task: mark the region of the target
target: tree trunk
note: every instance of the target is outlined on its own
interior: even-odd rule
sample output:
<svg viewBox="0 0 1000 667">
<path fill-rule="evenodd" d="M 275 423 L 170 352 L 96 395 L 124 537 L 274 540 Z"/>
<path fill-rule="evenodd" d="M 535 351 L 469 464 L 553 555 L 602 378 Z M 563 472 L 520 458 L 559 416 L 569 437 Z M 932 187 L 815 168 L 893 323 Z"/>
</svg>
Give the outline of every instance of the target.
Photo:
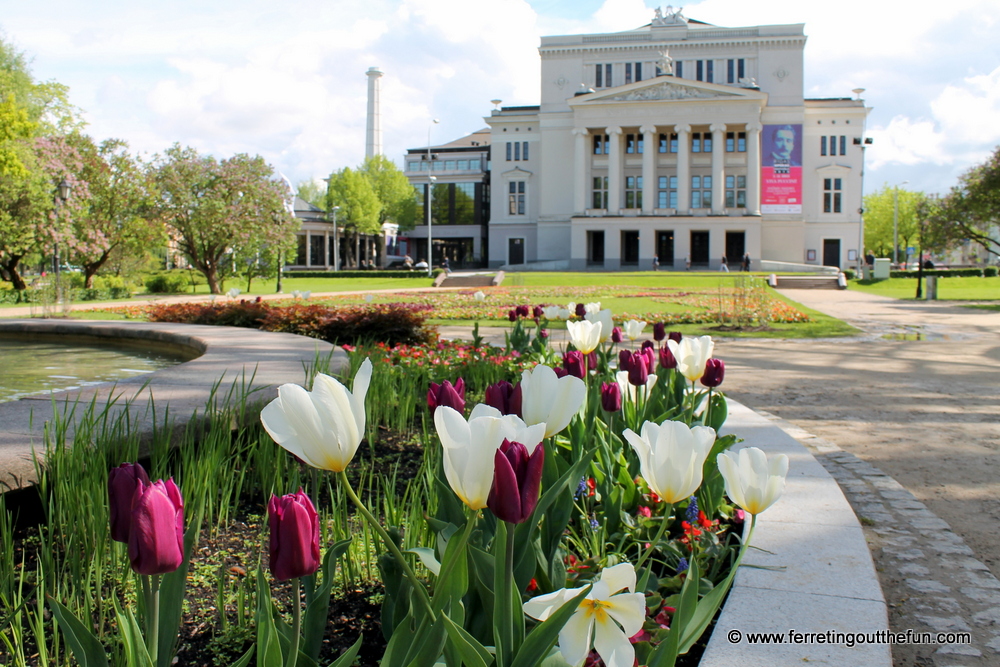
<svg viewBox="0 0 1000 667">
<path fill-rule="evenodd" d="M 354 233 L 354 242 L 355 250 L 354 248 L 355 258 L 357 263 L 355 267 L 357 269 L 361 269 L 360 239 L 360 235 L 356 230 Z"/>
<path fill-rule="evenodd" d="M 210 267 L 207 267 L 201 271 L 206 278 L 211 294 L 217 295 L 222 294 L 221 286 L 218 277 L 218 273 L 216 268 L 214 266 Z"/>
<path fill-rule="evenodd" d="M 8 256 L 2 263 L 3 267 L 9 276 L 11 282 L 15 290 L 25 290 L 27 286 L 17 269 L 17 267 L 22 256 L 18 255 L 16 256 Z"/>
<path fill-rule="evenodd" d="M 378 264 L 379 268 L 385 268 L 387 264 L 386 242 L 385 235 L 384 233 L 377 236 L 378 242 L 377 254 L 379 258 Z"/>
</svg>

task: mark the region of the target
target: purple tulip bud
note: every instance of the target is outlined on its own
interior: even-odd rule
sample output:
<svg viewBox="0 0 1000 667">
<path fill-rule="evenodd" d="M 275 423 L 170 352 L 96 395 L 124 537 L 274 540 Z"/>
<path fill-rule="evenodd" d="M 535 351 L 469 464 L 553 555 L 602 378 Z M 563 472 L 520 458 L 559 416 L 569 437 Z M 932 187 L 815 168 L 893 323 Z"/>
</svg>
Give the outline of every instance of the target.
<svg viewBox="0 0 1000 667">
<path fill-rule="evenodd" d="M 563 354 L 563 366 L 569 375 L 582 379 L 586 378 L 586 361 L 584 355 L 580 351 L 572 350 Z"/>
<path fill-rule="evenodd" d="M 584 318 L 586 314 L 586 309 L 585 304 L 581 303 L 577 303 L 575 307 L 575 315 L 580 318 Z"/>
<path fill-rule="evenodd" d="M 598 356 L 596 351 L 593 351 L 586 355 L 587 366 L 588 370 L 597 370 L 598 366 Z"/>
<path fill-rule="evenodd" d="M 109 512 L 110 516 L 110 532 L 112 539 L 124 543 L 128 543 L 132 504 L 136 489 L 140 482 L 148 485 L 150 481 L 146 472 L 142 466 L 137 463 L 124 463 L 109 472 L 108 483 Z"/>
<path fill-rule="evenodd" d="M 601 400 L 603 409 L 607 412 L 616 412 L 620 410 L 622 405 L 622 395 L 620 386 L 615 382 L 603 382 L 601 388 Z"/>
<path fill-rule="evenodd" d="M 648 349 L 650 349 L 655 348 L 655 344 L 651 341 L 647 340 L 641 344 L 641 350 L 644 351 Z"/>
<path fill-rule="evenodd" d="M 427 403 L 432 415 L 433 415 L 437 407 L 442 405 L 450 407 L 454 409 L 460 413 L 464 412 L 465 402 L 465 384 L 463 379 L 459 378 L 453 386 L 450 381 L 446 380 L 440 384 L 430 383 L 430 387 L 427 395 Z"/>
<path fill-rule="evenodd" d="M 517 320 L 517 314 L 515 309 L 511 309 L 508 313 L 508 317 L 509 321 L 514 322 Z"/>
<path fill-rule="evenodd" d="M 657 352 L 652 345 L 648 347 L 644 346 L 641 352 L 645 357 L 646 361 L 646 367 L 648 372 L 653 372 L 656 366 L 657 356 Z"/>
<path fill-rule="evenodd" d="M 175 571 L 182 564 L 184 557 L 184 530 L 183 501 L 179 490 L 171 478 L 166 483 L 162 480 L 149 484 L 140 481 L 136 488 L 132 504 L 128 548 L 128 554 L 133 570 L 140 574 L 149 575 L 163 574 Z"/>
<path fill-rule="evenodd" d="M 673 340 L 679 344 L 683 337 L 681 333 L 682 332 L 672 331 L 668 335 L 668 339 Z"/>
<path fill-rule="evenodd" d="M 538 336 L 543 339 L 547 339 L 549 337 L 549 333 L 548 331 L 543 329 L 544 330 L 540 330 Z"/>
<path fill-rule="evenodd" d="M 311 500 L 301 489 L 296 493 L 278 497 L 273 495 L 268 503 L 269 543 L 269 565 L 273 576 L 279 581 L 283 581 L 316 573 L 321 563 L 319 542 L 320 536 L 318 515 Z"/>
<path fill-rule="evenodd" d="M 624 349 L 619 351 L 619 363 L 618 365 L 619 371 L 628 371 L 630 367 L 632 355 L 632 352 L 626 349 Z"/>
<path fill-rule="evenodd" d="M 569 376 L 571 374 L 565 368 L 561 366 L 553 367 L 553 371 L 554 371 L 558 379 Z"/>
<path fill-rule="evenodd" d="M 661 322 L 653 324 L 653 332 L 654 340 L 658 342 L 662 341 L 666 338 L 666 334 L 665 323 Z"/>
<path fill-rule="evenodd" d="M 527 305 L 520 305 L 516 307 L 516 315 L 519 317 L 526 318 L 529 316 L 530 310 Z"/>
<path fill-rule="evenodd" d="M 714 358 L 709 358 L 706 363 L 705 371 L 701 379 L 701 383 L 706 387 L 712 388 L 717 387 L 723 382 L 725 371 L 725 366 L 722 360 Z"/>
<path fill-rule="evenodd" d="M 619 327 L 613 327 L 611 337 L 611 341 L 616 344 L 621 343 L 623 340 L 622 329 Z"/>
<path fill-rule="evenodd" d="M 641 352 L 637 352 L 632 355 L 628 372 L 628 379 L 629 383 L 635 386 L 645 386 L 648 378 L 647 356 Z"/>
<path fill-rule="evenodd" d="M 532 310 L 532 315 L 536 320 L 540 319 L 543 315 L 543 308 L 539 305 L 535 305 Z"/>
<path fill-rule="evenodd" d="M 488 387 L 485 392 L 484 402 L 488 405 L 497 409 L 504 415 L 514 415 L 521 416 L 521 393 L 520 382 L 516 386 L 506 381 L 502 381 Z"/>
<path fill-rule="evenodd" d="M 659 349 L 659 363 L 661 368 L 669 370 L 675 369 L 677 365 L 676 359 L 673 354 L 667 346 L 665 346 Z"/>
<path fill-rule="evenodd" d="M 530 517 L 538 502 L 544 459 L 544 447 L 539 443 L 530 455 L 523 444 L 505 439 L 495 455 L 495 474 L 493 484 L 486 505 L 499 519 L 516 524 L 522 523 Z"/>
</svg>

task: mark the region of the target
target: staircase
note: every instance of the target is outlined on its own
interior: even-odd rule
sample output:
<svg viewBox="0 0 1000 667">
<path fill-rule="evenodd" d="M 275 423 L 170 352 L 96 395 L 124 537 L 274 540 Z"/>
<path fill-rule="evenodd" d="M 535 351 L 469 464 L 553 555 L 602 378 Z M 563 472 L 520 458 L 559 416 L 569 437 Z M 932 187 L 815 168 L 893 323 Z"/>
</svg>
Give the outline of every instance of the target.
<svg viewBox="0 0 1000 667">
<path fill-rule="evenodd" d="M 782 276 L 780 275 L 776 277 L 776 283 L 775 287 L 778 289 L 829 289 L 833 290 L 842 289 L 837 275 L 808 275 Z"/>
<path fill-rule="evenodd" d="M 477 287 L 491 287 L 501 285 L 505 275 L 503 271 L 495 273 L 462 273 L 440 274 L 435 281 L 435 287 L 464 287 L 468 288 Z"/>
</svg>

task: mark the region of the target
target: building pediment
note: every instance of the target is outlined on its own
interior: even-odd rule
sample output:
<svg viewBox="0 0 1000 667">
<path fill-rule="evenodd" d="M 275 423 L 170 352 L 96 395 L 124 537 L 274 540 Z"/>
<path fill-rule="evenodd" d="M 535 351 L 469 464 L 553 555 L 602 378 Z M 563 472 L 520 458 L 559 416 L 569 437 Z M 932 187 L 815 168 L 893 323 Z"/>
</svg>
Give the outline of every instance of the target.
<svg viewBox="0 0 1000 667">
<path fill-rule="evenodd" d="M 708 100 L 766 100 L 766 94 L 754 89 L 748 89 L 676 78 L 671 76 L 662 76 L 656 78 L 575 97 L 568 101 L 571 107 L 581 107 L 599 104 L 652 101 L 674 101 L 695 100 L 701 102 Z"/>
<path fill-rule="evenodd" d="M 502 172 L 501 171 L 501 175 L 507 178 L 528 177 L 532 176 L 533 173 L 518 166 L 506 171 Z"/>
</svg>

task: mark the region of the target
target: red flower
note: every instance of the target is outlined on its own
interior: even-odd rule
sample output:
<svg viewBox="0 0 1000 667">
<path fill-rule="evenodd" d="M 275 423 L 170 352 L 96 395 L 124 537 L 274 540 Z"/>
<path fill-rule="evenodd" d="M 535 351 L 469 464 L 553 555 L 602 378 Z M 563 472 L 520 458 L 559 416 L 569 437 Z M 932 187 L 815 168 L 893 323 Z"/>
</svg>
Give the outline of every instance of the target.
<svg viewBox="0 0 1000 667">
<path fill-rule="evenodd" d="M 713 525 L 713 521 L 710 521 L 705 514 L 704 511 L 699 511 L 698 522 L 699 525 L 706 529 L 710 529 Z"/>
<path fill-rule="evenodd" d="M 649 518 L 653 515 L 650 508 L 646 506 L 639 506 L 637 510 L 637 514 L 644 517 Z"/>
<path fill-rule="evenodd" d="M 529 583 L 525 590 L 526 593 L 533 593 L 539 589 L 539 587 L 536 579 L 532 578 Z"/>
</svg>

